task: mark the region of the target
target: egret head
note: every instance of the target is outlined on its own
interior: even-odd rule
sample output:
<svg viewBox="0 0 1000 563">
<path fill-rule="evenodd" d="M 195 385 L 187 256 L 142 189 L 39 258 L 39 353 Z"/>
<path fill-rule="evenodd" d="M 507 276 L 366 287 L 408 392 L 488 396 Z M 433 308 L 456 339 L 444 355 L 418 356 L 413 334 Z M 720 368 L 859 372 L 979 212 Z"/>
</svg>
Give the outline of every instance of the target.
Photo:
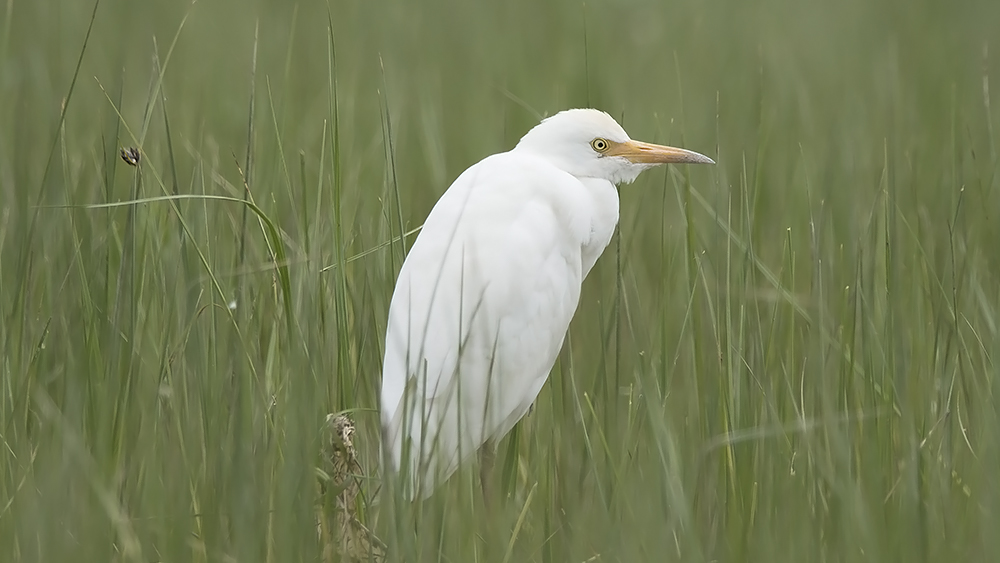
<svg viewBox="0 0 1000 563">
<path fill-rule="evenodd" d="M 607 113 L 593 109 L 572 109 L 560 112 L 544 120 L 524 135 L 514 150 L 529 151 L 544 157 L 563 170 L 579 178 L 601 178 L 616 183 L 630 183 L 643 171 L 656 165 L 668 163 L 700 163 L 715 164 L 712 159 L 692 151 L 631 140 L 622 127 Z"/>
</svg>

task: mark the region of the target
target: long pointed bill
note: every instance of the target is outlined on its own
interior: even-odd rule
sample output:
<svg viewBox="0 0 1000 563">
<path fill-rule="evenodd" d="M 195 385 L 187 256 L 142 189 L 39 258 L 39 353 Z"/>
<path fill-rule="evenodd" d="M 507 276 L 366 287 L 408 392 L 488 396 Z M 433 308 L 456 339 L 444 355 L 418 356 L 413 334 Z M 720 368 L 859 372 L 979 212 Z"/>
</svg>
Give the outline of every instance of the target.
<svg viewBox="0 0 1000 563">
<path fill-rule="evenodd" d="M 684 149 L 647 143 L 639 141 L 630 140 L 623 143 L 612 143 L 611 147 L 604 155 L 609 156 L 621 156 L 636 164 L 654 164 L 675 163 L 698 164 L 716 164 L 712 159 L 696 152 Z"/>
</svg>

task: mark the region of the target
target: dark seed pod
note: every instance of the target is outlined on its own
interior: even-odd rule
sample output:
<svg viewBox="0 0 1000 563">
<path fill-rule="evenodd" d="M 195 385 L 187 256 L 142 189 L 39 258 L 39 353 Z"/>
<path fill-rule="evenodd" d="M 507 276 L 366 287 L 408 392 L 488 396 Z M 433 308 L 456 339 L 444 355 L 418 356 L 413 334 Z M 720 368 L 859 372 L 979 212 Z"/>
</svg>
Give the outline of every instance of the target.
<svg viewBox="0 0 1000 563">
<path fill-rule="evenodd" d="M 140 153 L 138 149 L 133 147 L 128 148 L 122 148 L 120 154 L 122 159 L 128 164 L 132 166 L 137 166 L 140 160 Z"/>
</svg>

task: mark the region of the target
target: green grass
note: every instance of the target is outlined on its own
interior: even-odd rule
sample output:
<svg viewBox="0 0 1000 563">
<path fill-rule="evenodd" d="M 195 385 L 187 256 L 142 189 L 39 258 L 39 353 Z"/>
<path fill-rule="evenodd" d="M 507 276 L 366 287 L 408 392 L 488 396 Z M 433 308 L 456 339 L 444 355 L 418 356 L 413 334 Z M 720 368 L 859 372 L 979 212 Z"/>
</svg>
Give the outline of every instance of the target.
<svg viewBox="0 0 1000 563">
<path fill-rule="evenodd" d="M 991 1 L 813 1 L 419 2 L 154 2 L 41 0 L 0 6 L 0 561 L 318 561 L 315 474 L 325 413 L 354 408 L 368 504 L 361 517 L 387 543 L 391 560 L 460 562 L 709 561 L 994 561 L 1000 554 L 1000 366 L 1000 204 L 995 137 L 1000 5 Z M 718 166 L 659 168 L 622 189 L 621 230 L 588 280 L 565 348 L 532 413 L 500 445 L 495 476 L 510 497 L 492 511 L 484 510 L 471 466 L 419 507 L 379 493 L 377 399 L 386 313 L 395 277 L 414 230 L 452 179 L 484 155 L 508 149 L 541 116 L 577 105 L 610 111 L 638 139 L 680 145 L 713 156 Z M 141 168 L 129 168 L 116 153 L 129 145 L 142 149 Z"/>
</svg>

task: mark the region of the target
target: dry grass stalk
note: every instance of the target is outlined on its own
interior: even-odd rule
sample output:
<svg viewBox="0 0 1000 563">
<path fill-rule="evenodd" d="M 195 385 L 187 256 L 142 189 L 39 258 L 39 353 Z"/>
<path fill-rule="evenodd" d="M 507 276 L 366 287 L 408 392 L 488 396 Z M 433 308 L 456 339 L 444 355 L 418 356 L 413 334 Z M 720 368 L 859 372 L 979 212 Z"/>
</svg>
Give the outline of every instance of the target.
<svg viewBox="0 0 1000 563">
<path fill-rule="evenodd" d="M 357 500 L 360 490 L 361 467 L 357 460 L 353 443 L 354 423 L 347 415 L 331 415 L 327 417 L 328 439 L 324 441 L 324 467 L 320 477 L 321 503 L 319 514 L 319 533 L 324 546 L 323 562 L 345 561 L 354 563 L 385 562 L 385 545 L 365 526 L 357 518 L 358 509 Z"/>
</svg>

